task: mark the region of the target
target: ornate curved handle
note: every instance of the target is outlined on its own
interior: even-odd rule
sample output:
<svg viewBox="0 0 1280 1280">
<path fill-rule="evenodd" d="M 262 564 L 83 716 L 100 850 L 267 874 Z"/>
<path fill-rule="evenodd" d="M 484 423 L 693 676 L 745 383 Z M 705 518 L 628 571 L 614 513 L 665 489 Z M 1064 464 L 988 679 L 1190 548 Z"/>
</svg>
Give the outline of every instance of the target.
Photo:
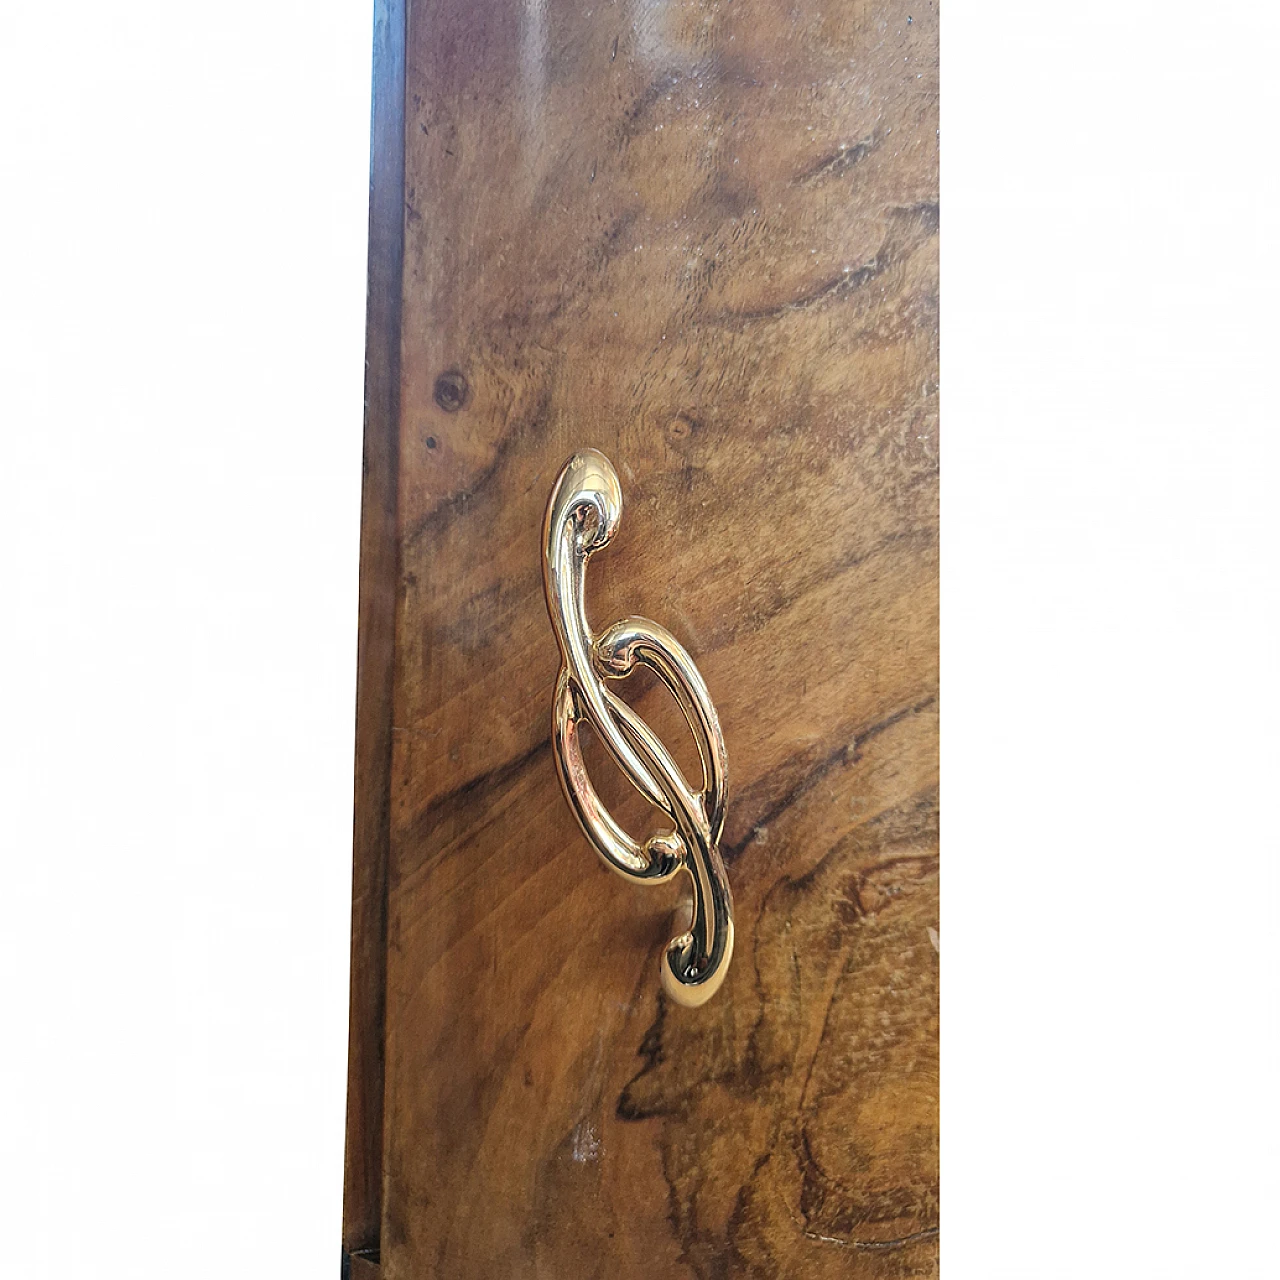
<svg viewBox="0 0 1280 1280">
<path fill-rule="evenodd" d="M 588 558 L 610 542 L 621 520 L 622 496 L 617 472 L 600 452 L 586 449 L 568 459 L 552 491 L 544 523 L 544 584 L 548 607 L 562 659 L 553 705 L 553 752 L 564 793 L 582 829 L 608 867 L 629 879 L 661 883 L 686 870 L 693 883 L 693 912 L 688 931 L 673 939 L 665 951 L 661 974 L 663 989 L 678 1004 L 696 1007 L 710 998 L 722 983 L 733 952 L 733 902 L 718 847 L 724 820 L 726 757 L 719 722 L 703 680 L 688 653 L 663 626 L 635 616 L 615 622 L 598 635 L 591 632 L 585 616 L 585 569 Z M 643 720 L 604 683 L 628 676 L 639 663 L 652 669 L 675 697 L 696 740 L 703 767 L 703 786 L 694 792 L 665 747 Z M 640 845 L 618 825 L 598 797 L 584 766 L 578 725 L 587 720 L 627 779 L 674 824 Z"/>
</svg>

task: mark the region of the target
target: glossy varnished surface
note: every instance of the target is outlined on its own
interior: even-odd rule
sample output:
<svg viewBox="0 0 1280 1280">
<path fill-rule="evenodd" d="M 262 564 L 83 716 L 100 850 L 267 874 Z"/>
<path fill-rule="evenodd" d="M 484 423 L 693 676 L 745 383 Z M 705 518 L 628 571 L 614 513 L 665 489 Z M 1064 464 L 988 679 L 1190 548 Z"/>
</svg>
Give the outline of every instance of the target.
<svg viewBox="0 0 1280 1280">
<path fill-rule="evenodd" d="M 937 1247 L 936 8 L 927 4 L 749 0 L 633 4 L 435 0 L 410 6 L 407 48 L 404 271 L 399 420 L 398 559 L 387 907 L 385 1133 L 380 1271 L 387 1277 L 931 1276 Z M 719 713 L 731 764 L 723 851 L 735 898 L 736 954 L 722 991 L 700 1010 L 668 1004 L 653 981 L 673 920 L 663 895 L 608 874 L 585 843 L 560 793 L 547 734 L 559 659 L 541 594 L 542 505 L 565 456 L 597 447 L 617 464 L 629 503 L 625 529 L 593 568 L 587 602 L 593 617 L 660 617 L 695 658 Z M 641 837 L 650 812 L 596 755 L 591 774 L 620 823 Z M 664 688 L 622 689 L 666 743 L 689 735 Z"/>
</svg>

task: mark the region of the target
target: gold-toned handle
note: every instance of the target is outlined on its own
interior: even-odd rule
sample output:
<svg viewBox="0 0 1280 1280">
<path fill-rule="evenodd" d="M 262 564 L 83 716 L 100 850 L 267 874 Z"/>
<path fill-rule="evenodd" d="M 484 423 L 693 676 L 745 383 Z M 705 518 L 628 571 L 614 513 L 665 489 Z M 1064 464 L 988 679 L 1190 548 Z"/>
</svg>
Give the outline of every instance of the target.
<svg viewBox="0 0 1280 1280">
<path fill-rule="evenodd" d="M 722 983 L 733 952 L 733 902 L 718 846 L 724 822 L 726 758 L 723 736 L 707 688 L 688 653 L 663 626 L 635 616 L 615 622 L 598 635 L 591 632 L 585 615 L 585 568 L 588 558 L 610 542 L 621 520 L 622 496 L 617 472 L 600 452 L 586 449 L 569 458 L 552 489 L 544 523 L 544 584 L 548 608 L 563 662 L 553 704 L 553 752 L 564 793 L 582 829 L 607 866 L 629 879 L 663 883 L 684 870 L 693 883 L 693 917 L 688 930 L 668 943 L 662 966 L 662 987 L 677 1004 L 696 1007 L 708 1000 Z M 640 664 L 651 668 L 674 695 L 695 738 L 703 767 L 703 787 L 694 792 L 663 744 L 636 713 L 604 683 L 625 678 Z M 597 795 L 584 766 L 578 727 L 585 719 L 593 728 L 626 778 L 674 824 L 640 845 L 616 823 Z"/>
</svg>

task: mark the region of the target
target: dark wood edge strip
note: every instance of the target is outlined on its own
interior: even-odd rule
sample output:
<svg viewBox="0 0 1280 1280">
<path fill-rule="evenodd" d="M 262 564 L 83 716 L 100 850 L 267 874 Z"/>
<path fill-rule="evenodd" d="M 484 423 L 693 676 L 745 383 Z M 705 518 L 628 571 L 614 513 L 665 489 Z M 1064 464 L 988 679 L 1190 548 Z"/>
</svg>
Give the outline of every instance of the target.
<svg viewBox="0 0 1280 1280">
<path fill-rule="evenodd" d="M 398 553 L 396 534 L 403 236 L 406 0 L 374 0 L 364 451 L 361 530 L 356 724 L 349 1058 L 344 1199 L 342 1239 L 345 1271 L 357 1258 L 365 1275 L 377 1255 L 381 1222 L 387 907 L 386 891 L 390 825 L 390 787 Z"/>
<path fill-rule="evenodd" d="M 342 1256 L 340 1280 L 378 1280 L 380 1273 L 380 1260 L 377 1250 L 361 1250 L 354 1253 L 347 1253 L 344 1249 Z"/>
</svg>

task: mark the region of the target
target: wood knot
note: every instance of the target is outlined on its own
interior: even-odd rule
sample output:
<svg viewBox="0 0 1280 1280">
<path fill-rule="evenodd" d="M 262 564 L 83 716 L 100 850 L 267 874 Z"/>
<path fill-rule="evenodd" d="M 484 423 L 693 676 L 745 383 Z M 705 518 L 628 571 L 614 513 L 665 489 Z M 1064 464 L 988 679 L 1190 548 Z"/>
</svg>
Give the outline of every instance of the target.
<svg viewBox="0 0 1280 1280">
<path fill-rule="evenodd" d="M 466 403 L 469 393 L 469 385 L 466 378 L 460 371 L 452 370 L 439 375 L 434 385 L 434 400 L 444 412 L 453 413 L 461 409 Z"/>
<path fill-rule="evenodd" d="M 678 413 L 668 422 L 667 433 L 671 440 L 676 441 L 687 439 L 694 431 L 696 423 L 692 417 L 684 413 Z"/>
</svg>

